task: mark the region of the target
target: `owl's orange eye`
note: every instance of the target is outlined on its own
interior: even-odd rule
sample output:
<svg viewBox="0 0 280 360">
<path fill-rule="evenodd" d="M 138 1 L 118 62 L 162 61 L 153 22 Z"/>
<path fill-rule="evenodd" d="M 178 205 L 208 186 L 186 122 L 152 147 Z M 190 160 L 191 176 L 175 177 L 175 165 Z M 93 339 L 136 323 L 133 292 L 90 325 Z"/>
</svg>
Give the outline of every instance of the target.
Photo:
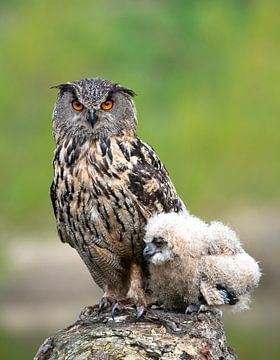
<svg viewBox="0 0 280 360">
<path fill-rule="evenodd" d="M 112 100 L 108 100 L 106 101 L 101 104 L 101 108 L 104 110 L 109 110 L 111 109 L 113 105 L 113 101 Z"/>
<path fill-rule="evenodd" d="M 72 106 L 74 110 L 79 111 L 83 110 L 84 109 L 84 105 L 82 104 L 77 100 L 73 100 L 72 102 Z"/>
</svg>

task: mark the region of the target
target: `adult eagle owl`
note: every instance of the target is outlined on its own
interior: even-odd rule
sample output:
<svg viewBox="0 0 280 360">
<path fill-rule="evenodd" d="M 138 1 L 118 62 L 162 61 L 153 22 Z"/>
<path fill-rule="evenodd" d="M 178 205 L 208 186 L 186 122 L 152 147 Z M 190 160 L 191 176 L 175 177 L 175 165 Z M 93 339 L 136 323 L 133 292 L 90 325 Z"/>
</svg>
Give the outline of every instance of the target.
<svg viewBox="0 0 280 360">
<path fill-rule="evenodd" d="M 59 92 L 53 115 L 53 129 L 56 145 L 54 157 L 54 178 L 51 188 L 51 197 L 60 238 L 75 248 L 88 268 L 95 282 L 105 291 L 100 304 L 101 309 L 108 304 L 108 299 L 112 303 L 117 303 L 128 298 L 137 307 L 139 316 L 147 304 L 146 288 L 147 280 L 147 266 L 143 258 L 143 244 L 144 229 L 147 219 L 155 213 L 180 211 L 185 207 L 177 194 L 165 168 L 152 148 L 140 140 L 136 134 L 136 110 L 132 99 L 134 95 L 133 91 L 114 82 L 97 78 L 88 78 L 55 86 Z"/>
</svg>

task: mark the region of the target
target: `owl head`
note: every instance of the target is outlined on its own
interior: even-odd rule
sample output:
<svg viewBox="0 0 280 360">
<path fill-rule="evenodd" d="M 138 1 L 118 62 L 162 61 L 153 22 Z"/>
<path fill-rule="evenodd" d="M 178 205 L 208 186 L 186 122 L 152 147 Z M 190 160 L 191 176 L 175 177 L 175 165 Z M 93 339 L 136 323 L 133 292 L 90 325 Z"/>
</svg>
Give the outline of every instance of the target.
<svg viewBox="0 0 280 360">
<path fill-rule="evenodd" d="M 135 133 L 137 123 L 135 107 L 132 98 L 135 94 L 133 91 L 116 83 L 99 78 L 87 78 L 76 81 L 57 85 L 52 88 L 59 88 L 58 97 L 53 114 L 53 127 L 55 138 L 57 142 L 69 137 L 95 138 L 119 135 L 124 132 L 129 131 Z"/>
</svg>

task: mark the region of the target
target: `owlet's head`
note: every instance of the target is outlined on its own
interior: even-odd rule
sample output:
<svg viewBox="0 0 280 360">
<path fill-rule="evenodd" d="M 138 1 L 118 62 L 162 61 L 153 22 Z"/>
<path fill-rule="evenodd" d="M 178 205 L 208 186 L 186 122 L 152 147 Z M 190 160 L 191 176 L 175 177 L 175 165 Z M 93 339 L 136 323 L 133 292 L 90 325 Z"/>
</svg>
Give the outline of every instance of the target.
<svg viewBox="0 0 280 360">
<path fill-rule="evenodd" d="M 185 241 L 186 215 L 182 213 L 169 212 L 171 213 L 163 213 L 154 215 L 148 219 L 145 229 L 143 255 L 146 261 L 155 265 L 161 265 L 176 258 L 183 256 L 182 252 L 183 248 L 182 245 Z"/>
<path fill-rule="evenodd" d="M 135 132 L 137 123 L 135 107 L 132 98 L 135 94 L 133 91 L 116 83 L 98 78 L 86 78 L 69 83 L 61 84 L 53 87 L 60 90 L 53 114 L 53 129 L 56 141 L 58 142 L 68 137 L 95 138 L 117 135 L 127 131 Z"/>
</svg>

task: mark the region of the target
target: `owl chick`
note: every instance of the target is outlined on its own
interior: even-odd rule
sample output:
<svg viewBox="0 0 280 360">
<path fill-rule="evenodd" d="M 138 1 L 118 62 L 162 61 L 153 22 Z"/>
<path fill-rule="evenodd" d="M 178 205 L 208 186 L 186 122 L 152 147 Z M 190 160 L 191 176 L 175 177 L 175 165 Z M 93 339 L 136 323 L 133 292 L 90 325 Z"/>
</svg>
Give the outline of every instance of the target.
<svg viewBox="0 0 280 360">
<path fill-rule="evenodd" d="M 143 259 L 143 245 L 144 227 L 148 218 L 153 214 L 173 211 L 177 212 L 184 209 L 184 205 L 177 194 L 165 168 L 152 148 L 140 140 L 136 134 L 137 119 L 135 106 L 132 97 L 136 94 L 131 90 L 111 81 L 98 78 L 88 78 L 58 85 L 59 92 L 53 115 L 53 129 L 56 146 L 54 157 L 54 178 L 51 188 L 51 197 L 57 224 L 58 233 L 62 241 L 68 243 L 75 248 L 88 268 L 94 280 L 105 291 L 100 306 L 101 310 L 109 301 L 115 303 L 129 297 L 140 309 L 147 305 L 146 292 L 147 269 Z"/>
<path fill-rule="evenodd" d="M 146 226 L 144 256 L 149 263 L 150 279 L 150 287 L 156 297 L 169 308 L 186 309 L 197 308 L 202 304 L 207 306 L 214 307 L 222 305 L 237 305 L 239 309 L 246 308 L 250 291 L 257 287 L 261 274 L 257 262 L 243 250 L 235 233 L 222 223 L 214 222 L 209 225 L 197 218 L 186 213 L 179 214 L 171 213 L 155 215 L 149 219 Z"/>
</svg>

